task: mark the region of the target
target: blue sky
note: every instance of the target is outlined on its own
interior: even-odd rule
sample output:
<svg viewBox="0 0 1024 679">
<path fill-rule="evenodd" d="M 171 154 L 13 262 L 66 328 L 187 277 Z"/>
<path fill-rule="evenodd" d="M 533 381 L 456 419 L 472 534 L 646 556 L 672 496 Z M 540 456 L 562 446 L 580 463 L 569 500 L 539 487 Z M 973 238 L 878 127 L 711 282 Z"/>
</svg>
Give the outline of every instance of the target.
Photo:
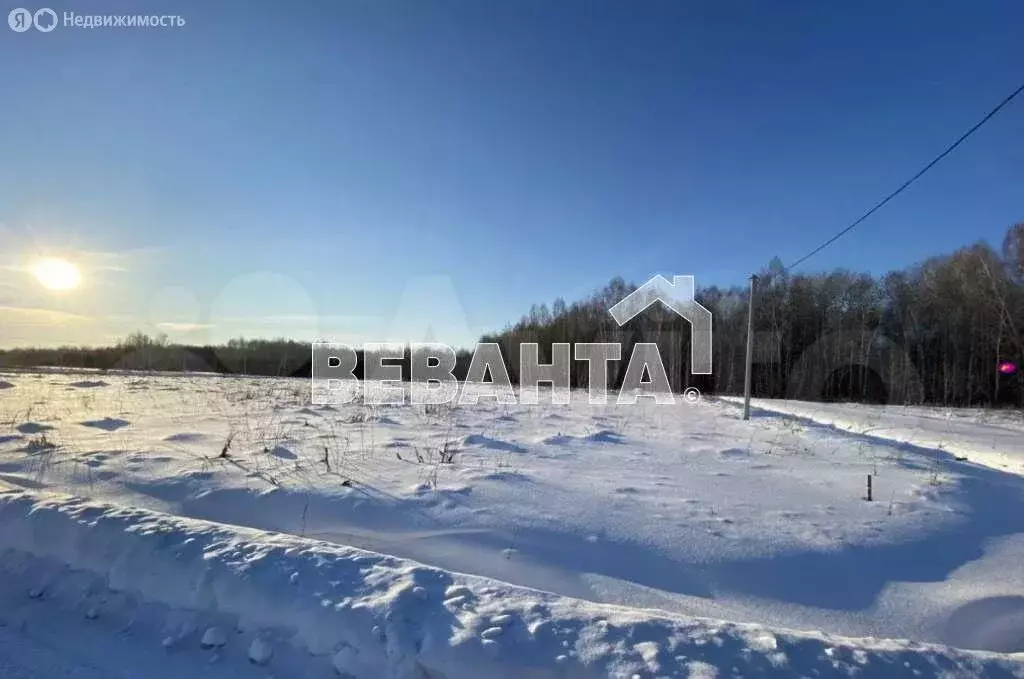
<svg viewBox="0 0 1024 679">
<path fill-rule="evenodd" d="M 302 3 L 179 0 L 146 2 L 146 13 L 184 16 L 184 28 L 57 28 L 51 33 L 0 31 L 0 63 L 5 64 L 0 116 L 0 345 L 102 342 L 139 328 L 190 341 L 220 341 L 236 335 L 323 335 L 343 340 L 420 339 L 429 320 L 436 338 L 462 344 L 519 317 L 532 303 L 583 297 L 617 275 L 640 282 L 653 273 L 696 275 L 698 285 L 739 283 L 775 256 L 790 263 L 857 216 L 968 128 L 1024 78 L 1024 3 L 1007 1 L 715 2 L 564 0 L 369 0 Z M 1024 101 L 1018 101 L 886 209 L 800 268 L 806 271 L 840 267 L 881 273 L 983 238 L 997 245 L 1009 224 L 1024 219 Z M 82 268 L 83 286 L 58 294 L 41 288 L 23 270 L 40 255 L 62 255 Z M 49 3 L 59 13 L 135 14 L 139 2 Z"/>
</svg>

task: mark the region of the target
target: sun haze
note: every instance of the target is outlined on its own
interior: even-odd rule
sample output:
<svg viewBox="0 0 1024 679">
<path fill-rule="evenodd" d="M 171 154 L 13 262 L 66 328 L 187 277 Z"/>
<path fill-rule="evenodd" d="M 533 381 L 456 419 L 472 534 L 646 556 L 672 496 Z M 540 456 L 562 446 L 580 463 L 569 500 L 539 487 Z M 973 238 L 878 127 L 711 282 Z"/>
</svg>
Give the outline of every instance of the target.
<svg viewBox="0 0 1024 679">
<path fill-rule="evenodd" d="M 74 264 L 66 260 L 57 258 L 48 258 L 38 261 L 32 268 L 32 273 L 42 286 L 51 290 L 69 290 L 78 287 L 81 277 L 78 267 Z"/>
</svg>

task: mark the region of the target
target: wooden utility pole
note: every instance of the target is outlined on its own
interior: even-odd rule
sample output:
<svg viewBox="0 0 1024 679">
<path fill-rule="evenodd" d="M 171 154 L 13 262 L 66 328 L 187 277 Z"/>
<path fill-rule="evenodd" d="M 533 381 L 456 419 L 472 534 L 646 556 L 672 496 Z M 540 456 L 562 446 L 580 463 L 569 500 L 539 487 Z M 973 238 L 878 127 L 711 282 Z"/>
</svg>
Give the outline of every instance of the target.
<svg viewBox="0 0 1024 679">
<path fill-rule="evenodd" d="M 750 414 L 750 403 L 752 376 L 753 338 L 754 300 L 755 284 L 757 280 L 757 276 L 751 273 L 750 280 L 750 286 L 748 304 L 748 316 L 746 349 L 745 368 L 743 420 L 749 420 Z"/>
</svg>

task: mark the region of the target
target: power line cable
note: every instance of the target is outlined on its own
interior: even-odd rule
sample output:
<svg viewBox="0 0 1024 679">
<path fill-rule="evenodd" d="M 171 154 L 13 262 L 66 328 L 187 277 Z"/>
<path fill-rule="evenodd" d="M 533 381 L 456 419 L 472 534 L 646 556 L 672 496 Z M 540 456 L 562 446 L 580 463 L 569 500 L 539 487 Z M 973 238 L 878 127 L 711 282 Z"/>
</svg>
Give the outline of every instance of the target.
<svg viewBox="0 0 1024 679">
<path fill-rule="evenodd" d="M 784 267 L 787 271 L 799 265 L 833 243 L 856 227 L 902 192 L 960 145 L 992 118 L 1024 90 L 1024 84 L 1022 84 L 958 139 L 897 189 L 889 194 L 852 223 L 844 228 L 826 241 L 787 267 Z"/>
</svg>

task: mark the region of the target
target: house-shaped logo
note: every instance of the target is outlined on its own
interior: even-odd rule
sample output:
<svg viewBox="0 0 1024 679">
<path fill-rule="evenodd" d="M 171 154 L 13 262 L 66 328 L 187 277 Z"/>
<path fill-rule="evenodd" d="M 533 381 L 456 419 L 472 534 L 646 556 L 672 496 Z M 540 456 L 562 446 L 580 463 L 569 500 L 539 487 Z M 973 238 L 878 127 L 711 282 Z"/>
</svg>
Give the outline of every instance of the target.
<svg viewBox="0 0 1024 679">
<path fill-rule="evenodd" d="M 691 327 L 691 374 L 712 374 L 712 313 L 706 308 L 695 300 L 695 280 L 693 275 L 676 275 L 671 282 L 660 274 L 654 276 L 636 290 L 632 292 L 609 309 L 610 313 L 620 327 L 644 311 L 653 304 L 660 302 L 688 321 Z"/>
</svg>

